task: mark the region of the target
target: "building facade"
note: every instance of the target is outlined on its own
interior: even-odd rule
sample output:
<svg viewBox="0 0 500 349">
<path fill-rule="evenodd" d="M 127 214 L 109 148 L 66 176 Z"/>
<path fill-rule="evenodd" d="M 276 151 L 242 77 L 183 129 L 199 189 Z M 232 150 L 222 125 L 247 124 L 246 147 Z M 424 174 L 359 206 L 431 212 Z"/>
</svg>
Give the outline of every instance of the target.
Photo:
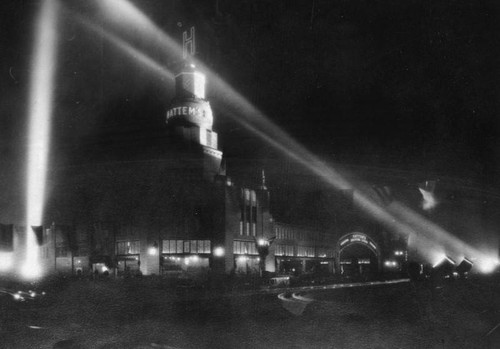
<svg viewBox="0 0 500 349">
<path fill-rule="evenodd" d="M 269 190 L 266 185 L 264 173 L 260 182 L 248 187 L 239 186 L 227 174 L 222 152 L 218 144 L 218 135 L 213 129 L 214 116 L 209 102 L 205 97 L 205 76 L 191 64 L 184 64 L 175 78 L 176 92 L 166 115 L 164 128 L 143 137 L 132 133 L 125 136 L 113 134 L 90 146 L 83 159 L 70 166 L 53 170 L 50 177 L 54 179 L 43 226 L 37 233 L 40 263 L 44 274 L 56 273 L 130 275 L 161 275 L 165 277 L 193 276 L 206 277 L 210 274 L 261 275 L 264 271 L 277 274 L 296 275 L 307 273 L 347 273 L 353 272 L 380 271 L 384 266 L 382 260 L 393 252 L 380 236 L 380 229 L 359 228 L 360 217 L 352 213 L 352 204 L 343 192 L 335 196 L 335 202 L 346 205 L 329 207 L 326 224 L 311 226 L 273 219 Z M 23 258 L 24 236 L 36 232 L 13 226 L 10 233 L 1 233 L 8 241 L 0 254 L 2 271 L 14 271 Z M 339 218 L 337 212 L 344 212 L 345 219 Z M 360 253 L 352 246 L 365 247 Z"/>
</svg>

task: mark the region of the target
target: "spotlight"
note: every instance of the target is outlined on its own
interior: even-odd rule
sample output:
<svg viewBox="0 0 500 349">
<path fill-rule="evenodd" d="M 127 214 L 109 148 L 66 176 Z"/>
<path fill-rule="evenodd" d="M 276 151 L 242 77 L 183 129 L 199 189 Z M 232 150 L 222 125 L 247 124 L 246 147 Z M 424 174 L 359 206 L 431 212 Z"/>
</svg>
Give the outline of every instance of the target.
<svg viewBox="0 0 500 349">
<path fill-rule="evenodd" d="M 456 264 L 454 260 L 451 258 L 447 256 L 445 256 L 437 263 L 433 265 L 433 269 L 440 268 L 443 266 L 450 265 L 454 266 Z"/>
<path fill-rule="evenodd" d="M 473 264 L 473 263 L 470 259 L 464 258 L 464 259 L 456 268 L 457 273 L 462 277 L 463 277 L 468 273 L 469 273 L 472 268 Z"/>
</svg>

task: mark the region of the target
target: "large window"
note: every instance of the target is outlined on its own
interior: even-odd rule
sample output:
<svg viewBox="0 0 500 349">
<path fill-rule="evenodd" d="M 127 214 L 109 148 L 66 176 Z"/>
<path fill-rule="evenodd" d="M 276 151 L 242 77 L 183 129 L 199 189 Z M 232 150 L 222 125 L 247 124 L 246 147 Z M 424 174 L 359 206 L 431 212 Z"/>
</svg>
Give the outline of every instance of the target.
<svg viewBox="0 0 500 349">
<path fill-rule="evenodd" d="M 177 253 L 183 253 L 183 240 L 163 240 L 163 246 L 162 253 L 168 253 L 172 254 Z"/>
<path fill-rule="evenodd" d="M 311 230 L 305 229 L 307 228 L 296 227 L 285 225 L 277 224 L 274 229 L 277 239 L 283 240 L 287 240 L 306 241 L 318 240 L 319 234 L 317 231 Z"/>
<path fill-rule="evenodd" d="M 247 236 L 250 235 L 250 225 L 251 213 L 250 206 L 247 205 L 245 209 L 246 215 L 246 234 Z"/>
<path fill-rule="evenodd" d="M 294 256 L 294 246 L 292 245 L 286 245 L 278 244 L 276 245 L 275 254 L 277 256 Z"/>
<path fill-rule="evenodd" d="M 211 253 L 211 244 L 210 240 L 163 240 L 162 253 L 169 254 L 194 253 L 198 253 L 207 254 Z"/>
<path fill-rule="evenodd" d="M 315 249 L 314 247 L 304 246 L 298 246 L 297 249 L 297 256 L 302 257 L 314 257 L 315 255 Z"/>
<path fill-rule="evenodd" d="M 140 241 L 138 240 L 133 240 L 131 241 L 119 241 L 116 243 L 117 249 L 117 255 L 140 254 Z"/>
<path fill-rule="evenodd" d="M 257 197 L 255 191 L 247 189 L 243 189 L 241 193 L 241 207 L 240 230 L 240 235 L 256 236 L 257 210 Z"/>
<path fill-rule="evenodd" d="M 243 241 L 235 240 L 233 243 L 233 253 L 236 254 L 241 254 L 258 255 L 257 250 L 255 244 L 255 242 L 251 241 Z"/>
</svg>

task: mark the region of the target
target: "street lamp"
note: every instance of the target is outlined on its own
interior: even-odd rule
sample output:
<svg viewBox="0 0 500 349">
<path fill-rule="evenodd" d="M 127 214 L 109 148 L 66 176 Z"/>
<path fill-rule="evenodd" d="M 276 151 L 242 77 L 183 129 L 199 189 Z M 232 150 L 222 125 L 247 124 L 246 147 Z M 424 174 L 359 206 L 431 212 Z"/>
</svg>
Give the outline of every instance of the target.
<svg viewBox="0 0 500 349">
<path fill-rule="evenodd" d="M 149 247 L 148 252 L 148 254 L 153 256 L 157 255 L 158 251 L 158 245 L 156 241 Z"/>
<path fill-rule="evenodd" d="M 215 246 L 213 253 L 215 257 L 221 257 L 225 255 L 225 251 L 223 247 L 219 246 L 217 246 L 216 248 Z"/>
<path fill-rule="evenodd" d="M 273 237 L 269 239 L 261 238 L 255 241 L 256 243 L 256 248 L 259 255 L 260 260 L 259 258 L 260 275 L 262 276 L 262 275 L 265 270 L 265 262 L 266 258 L 269 253 L 269 248 L 275 239 L 275 237 Z"/>
</svg>

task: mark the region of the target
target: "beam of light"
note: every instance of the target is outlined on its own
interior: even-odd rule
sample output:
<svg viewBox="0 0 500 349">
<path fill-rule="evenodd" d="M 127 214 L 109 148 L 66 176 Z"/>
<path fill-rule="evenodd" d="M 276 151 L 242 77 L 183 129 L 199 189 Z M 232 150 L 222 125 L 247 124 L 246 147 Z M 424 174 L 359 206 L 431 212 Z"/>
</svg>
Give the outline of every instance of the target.
<svg viewBox="0 0 500 349">
<path fill-rule="evenodd" d="M 475 264 L 480 272 L 486 274 L 492 273 L 494 271 L 500 267 L 500 263 L 498 259 L 493 257 L 484 257 L 479 259 L 478 259 Z"/>
<path fill-rule="evenodd" d="M 109 31 L 105 30 L 98 24 L 73 12 L 74 17 L 78 23 L 88 30 L 97 35 L 102 35 L 103 38 L 128 56 L 130 59 L 138 64 L 142 67 L 148 68 L 152 74 L 159 76 L 162 81 L 166 80 L 169 81 L 174 79 L 174 74 L 165 68 L 160 64 L 151 58 L 135 48 L 133 46 L 126 42 L 118 36 Z"/>
<path fill-rule="evenodd" d="M 499 260 L 494 251 L 487 251 L 476 248 L 466 243 L 442 228 L 436 224 L 431 222 L 402 204 L 398 202 L 391 206 L 391 211 L 398 219 L 403 220 L 410 226 L 414 226 L 414 231 L 417 235 L 415 240 L 417 244 L 421 244 L 425 241 L 443 250 L 439 254 L 432 253 L 431 262 L 435 263 L 442 259 L 446 254 L 454 257 L 461 258 L 465 255 L 469 256 L 476 261 L 477 270 L 483 273 L 487 273 L 493 271 Z"/>
<path fill-rule="evenodd" d="M 169 54 L 173 54 L 182 57 L 182 49 L 171 37 L 167 35 L 146 15 L 131 3 L 125 0 L 94 0 L 94 2 L 100 10 L 98 13 L 102 16 L 105 21 L 118 28 L 121 33 L 128 31 L 132 28 L 134 32 L 140 34 L 154 46 L 167 50 Z"/>
<path fill-rule="evenodd" d="M 28 152 L 27 175 L 26 206 L 26 258 L 21 273 L 26 278 L 34 278 L 39 276 L 41 272 L 38 259 L 38 247 L 35 236 L 30 227 L 42 224 L 45 195 L 46 179 L 50 141 L 50 127 L 51 123 L 53 91 L 54 85 L 53 80 L 56 63 L 56 47 L 57 5 L 55 0 L 44 0 L 39 15 L 36 29 L 30 86 Z"/>
<path fill-rule="evenodd" d="M 5 271 L 9 271 L 12 269 L 13 265 L 13 253 L 11 252 L 0 252 L 0 271 L 5 272 Z"/>
<path fill-rule="evenodd" d="M 302 146 L 280 128 L 272 122 L 259 110 L 233 88 L 211 71 L 200 61 L 192 59 L 201 70 L 206 72 L 212 86 L 212 91 L 224 110 L 224 114 L 229 116 L 283 154 L 294 160 L 335 188 L 341 190 L 355 187 L 336 171 Z M 354 203 L 362 210 L 393 231 L 410 237 L 415 247 L 422 253 L 428 255 L 430 260 L 437 262 L 440 255 L 449 248 L 463 253 L 474 252 L 468 255 L 476 255 L 479 259 L 497 261 L 469 246 L 433 223 L 417 215 L 409 208 L 397 207 L 397 216 L 370 198 L 366 190 L 356 188 L 353 197 Z M 97 3 L 101 8 L 106 20 L 122 27 L 130 26 L 134 28 L 138 28 L 151 44 L 162 50 L 167 57 L 174 55 L 178 57 L 182 57 L 182 48 L 158 27 L 151 20 L 132 4 L 125 0 L 104 0 Z"/>
</svg>

